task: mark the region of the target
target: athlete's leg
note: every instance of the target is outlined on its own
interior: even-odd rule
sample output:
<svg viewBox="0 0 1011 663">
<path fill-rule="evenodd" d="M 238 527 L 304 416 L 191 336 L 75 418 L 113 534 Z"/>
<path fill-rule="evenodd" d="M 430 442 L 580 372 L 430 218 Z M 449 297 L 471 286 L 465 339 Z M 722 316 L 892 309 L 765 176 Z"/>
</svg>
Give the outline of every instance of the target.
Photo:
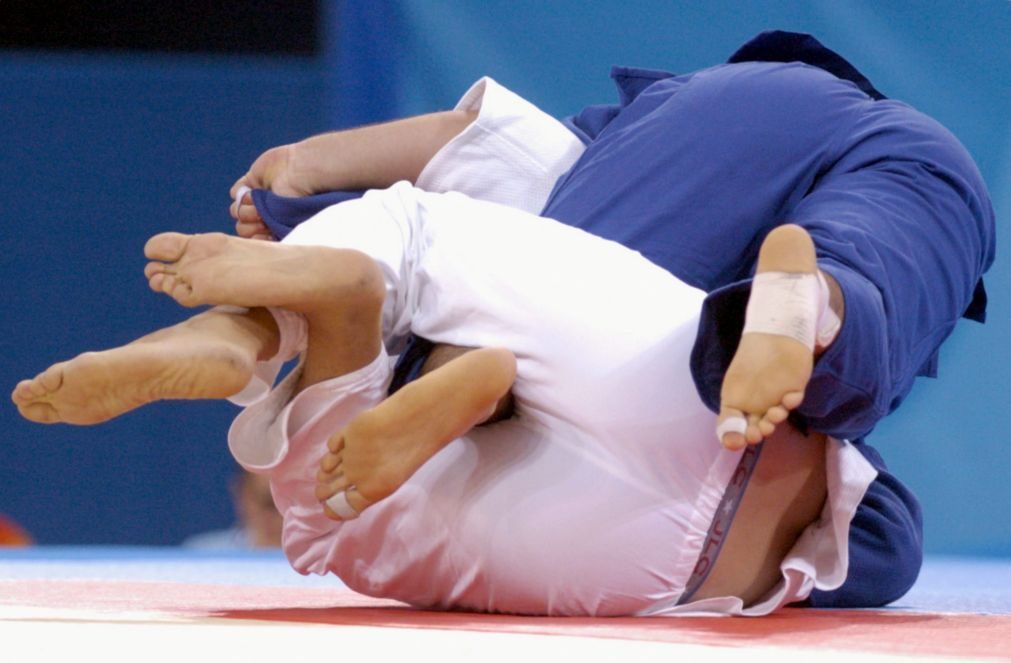
<svg viewBox="0 0 1011 663">
<path fill-rule="evenodd" d="M 73 359 L 55 364 L 34 378 L 20 382 L 11 396 L 23 416 L 38 423 L 69 423 L 82 425 L 100 423 L 151 402 L 166 399 L 223 399 L 239 392 L 252 376 L 256 361 L 274 355 L 278 343 L 276 326 L 270 314 L 261 308 L 244 313 L 233 313 L 215 308 L 173 326 L 155 332 L 126 345 L 106 351 L 84 353 Z"/>
<path fill-rule="evenodd" d="M 376 358 L 382 344 L 381 315 L 385 292 L 383 272 L 373 259 L 354 249 L 275 244 L 214 234 L 188 236 L 169 232 L 151 239 L 146 254 L 154 261 L 146 268 L 153 289 L 163 291 L 187 305 L 212 303 L 277 305 L 303 313 L 308 323 L 307 349 L 296 391 L 364 367 Z M 515 360 L 507 350 L 487 348 L 471 351 L 405 388 L 377 407 L 363 413 L 330 439 L 330 452 L 323 462 L 319 500 L 326 500 L 338 493 L 354 511 L 340 514 L 328 509 L 329 516 L 351 517 L 374 502 L 389 496 L 442 447 L 493 413 L 500 398 L 508 392 L 515 375 Z"/>
<path fill-rule="evenodd" d="M 144 251 L 151 261 L 145 269 L 152 289 L 168 294 L 184 305 L 220 304 L 282 307 L 305 316 L 309 329 L 305 359 L 298 389 L 353 371 L 371 362 L 379 352 L 382 343 L 380 315 L 385 294 L 383 275 L 374 260 L 357 250 L 278 244 L 232 237 L 222 234 L 185 235 L 177 233 L 165 233 L 151 237 Z"/>
<path fill-rule="evenodd" d="M 151 238 L 145 250 L 153 262 L 145 268 L 153 290 L 166 292 L 185 305 L 228 304 L 259 307 L 277 304 L 305 314 L 314 330 L 307 347 L 308 361 L 302 374 L 302 387 L 362 367 L 375 357 L 381 344 L 378 312 L 385 294 L 382 278 L 372 259 L 354 250 L 272 245 L 259 242 L 244 242 L 218 234 L 190 236 L 168 233 Z M 99 423 L 158 399 L 224 398 L 238 393 L 250 380 L 257 360 L 271 357 L 277 346 L 277 329 L 270 314 L 261 309 L 242 315 L 215 310 L 107 352 L 83 354 L 68 362 L 57 363 L 31 380 L 21 381 L 11 396 L 24 416 L 37 422 Z"/>
<path fill-rule="evenodd" d="M 807 231 L 815 246 L 818 268 L 838 286 L 837 298 L 844 300 L 845 320 L 834 343 L 819 356 L 798 412 L 807 426 L 839 438 L 854 439 L 867 434 L 880 420 L 900 405 L 918 375 L 936 375 L 938 349 L 962 316 L 983 320 L 986 300 L 980 278 L 993 260 L 994 232 L 993 215 L 984 185 L 967 153 L 942 127 L 905 106 L 876 101 L 875 112 L 862 115 L 853 138 L 818 183 L 784 217 Z M 721 387 L 702 379 L 699 386 L 704 399 L 712 405 Z M 709 295 L 718 314 L 725 310 L 714 302 L 724 296 L 722 291 Z M 700 333 L 699 344 L 721 343 L 716 333 L 704 339 Z"/>
<path fill-rule="evenodd" d="M 836 342 L 817 362 L 798 412 L 812 428 L 848 440 L 864 435 L 901 402 L 916 375 L 933 373 L 937 349 L 962 314 L 980 316 L 983 302 L 978 280 L 994 258 L 994 218 L 984 184 L 969 155 L 944 128 L 901 103 L 873 100 L 855 87 L 823 71 L 795 63 L 742 63 L 658 83 L 623 110 L 554 191 L 544 214 L 631 247 L 684 280 L 711 293 L 745 282 L 756 262 L 756 249 L 772 229 L 786 222 L 801 225 L 814 239 L 820 269 L 834 278 L 845 300 L 846 319 Z M 695 374 L 701 395 L 709 406 L 717 409 L 726 362 L 719 368 Z M 723 343 L 719 338 L 700 336 L 699 344 Z"/>
</svg>

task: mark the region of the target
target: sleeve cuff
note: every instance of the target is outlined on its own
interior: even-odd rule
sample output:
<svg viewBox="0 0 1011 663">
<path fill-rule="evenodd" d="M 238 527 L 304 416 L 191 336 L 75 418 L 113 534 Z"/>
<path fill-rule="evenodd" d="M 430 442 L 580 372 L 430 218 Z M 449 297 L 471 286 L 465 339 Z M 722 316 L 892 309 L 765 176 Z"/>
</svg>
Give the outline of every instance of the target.
<svg viewBox="0 0 1011 663">
<path fill-rule="evenodd" d="M 486 76 L 476 82 L 461 99 L 456 110 L 478 111 L 478 117 L 462 132 L 446 144 L 428 163 L 417 180 L 417 187 L 434 192 L 456 191 L 478 199 L 494 202 L 533 213 L 541 211 L 557 179 L 568 170 L 584 150 L 582 142 L 560 122 Z"/>
</svg>

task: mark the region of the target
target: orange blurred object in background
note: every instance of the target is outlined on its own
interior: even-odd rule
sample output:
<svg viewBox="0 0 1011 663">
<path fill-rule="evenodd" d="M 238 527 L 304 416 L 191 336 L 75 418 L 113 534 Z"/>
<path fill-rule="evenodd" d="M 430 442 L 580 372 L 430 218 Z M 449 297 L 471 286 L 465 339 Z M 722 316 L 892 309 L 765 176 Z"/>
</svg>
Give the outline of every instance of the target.
<svg viewBox="0 0 1011 663">
<path fill-rule="evenodd" d="M 0 547 L 24 547 L 32 545 L 33 541 L 30 535 L 19 525 L 7 517 L 0 513 Z"/>
</svg>

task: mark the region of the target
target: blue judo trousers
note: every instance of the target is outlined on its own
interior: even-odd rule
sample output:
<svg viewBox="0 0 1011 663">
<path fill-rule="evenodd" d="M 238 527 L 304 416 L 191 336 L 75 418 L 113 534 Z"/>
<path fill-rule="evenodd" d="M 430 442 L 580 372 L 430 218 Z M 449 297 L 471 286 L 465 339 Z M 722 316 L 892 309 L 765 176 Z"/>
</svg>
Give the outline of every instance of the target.
<svg viewBox="0 0 1011 663">
<path fill-rule="evenodd" d="M 692 358 L 693 377 L 704 403 L 718 411 L 721 380 L 738 344 L 759 246 L 772 227 L 791 222 L 806 228 L 817 246 L 819 267 L 837 279 L 845 297 L 845 321 L 835 342 L 818 360 L 805 399 L 792 418 L 795 424 L 852 441 L 879 471 L 851 524 L 849 575 L 839 590 L 813 592 L 809 604 L 822 607 L 884 606 L 910 589 L 922 565 L 922 521 L 918 502 L 864 439 L 878 421 L 901 404 L 917 375 L 936 376 L 938 348 L 962 316 L 983 322 L 987 303 L 981 276 L 993 261 L 995 243 L 994 213 L 983 181 L 969 154 L 944 127 L 904 104 L 886 99 L 850 64 L 808 35 L 775 31 L 760 34 L 737 51 L 726 64 L 683 75 L 644 69 L 616 68 L 611 72 L 619 91 L 619 104 L 589 107 L 565 122 L 587 146 L 583 155 L 556 184 L 542 214 L 635 249 L 682 280 L 708 293 Z M 256 207 L 278 237 L 320 208 L 361 192 L 338 192 L 292 201 L 254 190 Z M 419 341 L 408 354 L 417 366 L 427 344 Z"/>
</svg>

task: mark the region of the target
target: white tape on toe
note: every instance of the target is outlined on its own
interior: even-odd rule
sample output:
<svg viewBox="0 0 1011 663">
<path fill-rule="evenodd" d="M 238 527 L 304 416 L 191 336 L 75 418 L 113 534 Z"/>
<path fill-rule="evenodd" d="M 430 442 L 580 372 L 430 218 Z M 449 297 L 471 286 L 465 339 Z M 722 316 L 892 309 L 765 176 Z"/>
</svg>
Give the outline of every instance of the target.
<svg viewBox="0 0 1011 663">
<path fill-rule="evenodd" d="M 743 334 L 756 332 L 779 335 L 793 338 L 812 350 L 815 346 L 816 327 L 819 311 L 819 282 L 815 273 L 763 272 L 754 277 L 746 312 Z"/>
<path fill-rule="evenodd" d="M 358 511 L 351 506 L 347 499 L 347 491 L 355 488 L 351 485 L 348 489 L 339 492 L 327 499 L 325 503 L 335 514 L 343 520 L 351 520 L 356 518 L 360 515 Z"/>
<path fill-rule="evenodd" d="M 744 435 L 747 429 L 748 423 L 746 418 L 742 416 L 730 416 L 723 420 L 716 428 L 716 433 L 718 440 L 722 441 L 724 436 L 728 433 L 737 433 Z"/>
</svg>

